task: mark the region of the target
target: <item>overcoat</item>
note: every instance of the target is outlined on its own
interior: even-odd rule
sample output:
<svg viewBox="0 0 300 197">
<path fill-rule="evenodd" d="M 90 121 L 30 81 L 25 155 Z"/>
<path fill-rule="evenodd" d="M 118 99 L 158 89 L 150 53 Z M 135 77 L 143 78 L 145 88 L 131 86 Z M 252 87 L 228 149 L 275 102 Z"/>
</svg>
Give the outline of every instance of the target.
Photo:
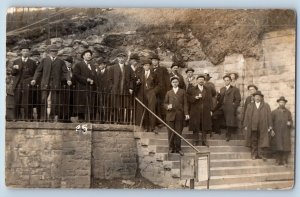
<svg viewBox="0 0 300 197">
<path fill-rule="evenodd" d="M 129 94 L 129 89 L 132 89 L 132 91 L 134 87 L 133 86 L 134 76 L 132 70 L 129 66 L 124 64 L 124 79 L 123 88 L 121 83 L 122 75 L 121 69 L 119 65 L 120 64 L 115 64 L 111 66 L 110 70 L 109 74 L 110 73 L 109 77 L 111 85 L 111 93 L 114 94 Z"/>
<path fill-rule="evenodd" d="M 291 113 L 288 109 L 284 108 L 285 109 L 278 108 L 273 111 L 272 112 L 273 130 L 275 131 L 275 135 L 276 136 L 272 137 L 272 141 L 273 149 L 279 151 L 291 151 L 291 133 L 292 121 L 292 117 Z M 291 126 L 288 126 L 287 123 L 289 121 L 291 122 Z"/>
<path fill-rule="evenodd" d="M 212 96 L 210 91 L 207 87 L 203 86 L 202 97 L 203 98 L 197 99 L 194 97 L 200 94 L 200 90 L 197 85 L 194 87 L 189 89 L 188 94 L 188 101 L 190 105 L 190 111 L 189 130 L 194 131 L 207 131 L 212 129 L 212 121 L 211 117 L 212 105 Z M 202 129 L 200 126 L 202 121 Z"/>
<path fill-rule="evenodd" d="M 75 113 L 87 113 L 87 110 L 92 111 L 94 107 L 96 98 L 97 75 L 96 71 L 96 67 L 91 63 L 90 64 L 91 70 L 89 69 L 87 64 L 83 61 L 77 63 L 74 68 L 73 73 L 74 80 L 76 81 L 76 85 L 74 102 L 75 106 Z M 89 78 L 93 80 L 93 84 L 91 86 L 87 81 L 88 77 Z"/>
<path fill-rule="evenodd" d="M 237 115 L 237 109 L 240 104 L 241 100 L 241 97 L 239 89 L 231 85 L 228 89 L 227 91 L 225 86 L 220 89 L 220 93 L 221 97 L 220 101 L 216 106 L 214 110 L 215 112 L 220 107 L 223 112 L 226 124 L 226 126 L 232 127 L 236 127 L 238 126 Z"/>
<path fill-rule="evenodd" d="M 259 107 L 259 117 L 252 117 L 253 112 L 256 107 L 255 103 L 250 103 L 247 108 L 246 111 L 244 122 L 244 127 L 247 127 L 246 138 L 247 147 L 248 146 L 250 146 L 251 141 L 252 121 L 253 118 L 257 118 L 259 121 L 259 132 L 258 147 L 262 148 L 265 147 L 270 147 L 270 143 L 271 137 L 268 131 L 269 127 L 272 127 L 272 119 L 270 106 L 266 103 L 262 101 Z"/>
</svg>

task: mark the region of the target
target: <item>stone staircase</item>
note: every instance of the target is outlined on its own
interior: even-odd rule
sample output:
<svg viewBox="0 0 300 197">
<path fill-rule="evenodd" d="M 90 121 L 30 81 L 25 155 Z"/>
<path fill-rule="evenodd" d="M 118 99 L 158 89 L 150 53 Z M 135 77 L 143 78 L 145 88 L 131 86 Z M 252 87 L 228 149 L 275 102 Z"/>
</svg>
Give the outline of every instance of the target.
<svg viewBox="0 0 300 197">
<path fill-rule="evenodd" d="M 274 159 L 268 159 L 266 162 L 260 159 L 252 160 L 251 157 L 250 148 L 246 147 L 243 135 L 237 134 L 233 135 L 232 140 L 228 142 L 225 141 L 225 132 L 220 135 L 213 134 L 210 138 L 208 134 L 208 143 L 209 147 L 197 146 L 197 149 L 201 151 L 208 151 L 211 153 L 210 170 L 210 189 L 233 189 L 237 190 L 242 189 L 288 189 L 293 187 L 294 183 L 294 169 L 293 160 L 288 166 L 277 166 Z M 180 155 L 176 154 L 168 153 L 167 129 L 163 128 L 157 134 L 145 132 L 135 132 L 135 137 L 137 141 L 139 160 L 139 168 L 142 175 L 154 183 L 167 188 L 181 188 L 189 186 L 189 181 L 184 180 L 180 180 Z M 195 156 L 195 151 L 182 140 L 182 150 L 186 155 Z M 192 142 L 192 133 L 185 129 L 182 135 L 190 142 Z M 195 182 L 195 189 L 206 189 L 206 181 L 204 182 Z"/>
</svg>

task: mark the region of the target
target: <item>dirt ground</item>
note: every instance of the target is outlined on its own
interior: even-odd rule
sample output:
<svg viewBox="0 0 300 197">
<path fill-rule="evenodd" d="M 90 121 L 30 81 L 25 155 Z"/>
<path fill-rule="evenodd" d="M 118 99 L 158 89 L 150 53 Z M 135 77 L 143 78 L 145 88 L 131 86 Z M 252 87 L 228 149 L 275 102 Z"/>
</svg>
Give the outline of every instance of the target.
<svg viewBox="0 0 300 197">
<path fill-rule="evenodd" d="M 110 180 L 98 179 L 94 180 L 93 185 L 92 183 L 92 188 L 113 189 L 160 189 L 161 187 L 157 185 L 154 184 L 148 180 L 142 177 L 138 177 L 140 178 L 126 179 L 114 179 Z"/>
</svg>

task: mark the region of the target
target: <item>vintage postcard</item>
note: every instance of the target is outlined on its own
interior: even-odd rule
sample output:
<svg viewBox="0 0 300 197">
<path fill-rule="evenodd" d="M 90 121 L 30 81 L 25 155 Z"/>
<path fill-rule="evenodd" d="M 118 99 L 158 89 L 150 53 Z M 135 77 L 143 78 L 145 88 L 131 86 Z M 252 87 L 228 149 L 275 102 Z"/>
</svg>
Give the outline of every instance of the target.
<svg viewBox="0 0 300 197">
<path fill-rule="evenodd" d="M 292 189 L 295 181 L 295 75 L 296 14 L 293 10 L 275 9 L 182 9 L 132 8 L 42 8 L 15 7 L 7 9 L 6 49 L 6 89 L 5 180 L 7 187 L 18 188 L 122 188 L 224 190 L 243 190 Z"/>
</svg>

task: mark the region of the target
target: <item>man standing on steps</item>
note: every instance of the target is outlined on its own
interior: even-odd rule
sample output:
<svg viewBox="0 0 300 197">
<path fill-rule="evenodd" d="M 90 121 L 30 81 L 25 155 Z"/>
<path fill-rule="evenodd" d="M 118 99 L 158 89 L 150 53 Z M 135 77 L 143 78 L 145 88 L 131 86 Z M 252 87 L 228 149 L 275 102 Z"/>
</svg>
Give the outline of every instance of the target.
<svg viewBox="0 0 300 197">
<path fill-rule="evenodd" d="M 245 116 L 244 123 L 245 130 L 247 131 L 246 139 L 247 143 L 247 146 L 251 147 L 251 155 L 252 159 L 261 158 L 266 162 L 266 158 L 263 154 L 266 149 L 270 147 L 270 136 L 274 134 L 272 128 L 272 119 L 270 106 L 262 100 L 264 96 L 261 91 L 257 91 L 253 94 L 255 102 L 248 105 Z M 260 148 L 260 150 L 257 149 Z"/>
<path fill-rule="evenodd" d="M 205 76 L 200 74 L 197 78 L 198 85 L 189 89 L 187 95 L 188 93 L 188 101 L 190 105 L 190 113 L 189 130 L 193 131 L 194 139 L 194 145 L 199 145 L 199 131 L 203 132 L 202 133 L 202 144 L 203 146 L 207 146 L 206 136 L 208 131 L 212 130 L 212 121 L 211 117 L 212 113 L 212 96 L 210 90 L 210 89 L 205 86 L 204 87 L 205 80 Z"/>
<path fill-rule="evenodd" d="M 170 82 L 171 80 L 172 89 L 167 92 L 165 97 L 164 104 L 167 111 L 166 112 L 166 121 L 168 125 L 181 135 L 183 130 L 184 120 L 188 120 L 189 118 L 188 112 L 187 97 L 186 93 L 184 89 L 179 88 L 179 78 L 175 76 L 170 78 Z M 169 152 L 174 153 L 178 153 L 182 155 L 184 154 L 181 151 L 181 138 L 171 131 L 169 129 L 168 136 L 169 148 Z"/>
<path fill-rule="evenodd" d="M 237 117 L 237 109 L 240 104 L 241 100 L 241 97 L 239 89 L 231 85 L 231 78 L 229 75 L 225 75 L 223 78 L 225 85 L 225 87 L 220 88 L 220 97 L 221 95 L 220 101 L 216 106 L 213 111 L 215 112 L 220 108 L 223 112 L 226 124 L 227 130 L 226 137 L 226 141 L 229 141 L 231 138 L 231 134 L 236 132 L 238 124 Z"/>
<path fill-rule="evenodd" d="M 288 155 L 291 150 L 291 135 L 292 121 L 292 117 L 291 113 L 285 106 L 288 101 L 284 98 L 286 97 L 281 96 L 277 101 L 279 105 L 279 107 L 273 111 L 272 112 L 272 118 L 275 135 L 272 139 L 272 142 L 273 148 L 276 152 L 276 161 L 278 165 L 283 165 L 288 163 Z"/>
<path fill-rule="evenodd" d="M 51 93 L 51 104 L 50 119 L 54 120 L 54 122 L 57 122 L 60 108 L 59 103 L 59 98 L 61 83 L 62 78 L 66 75 L 68 71 L 66 65 L 64 61 L 57 57 L 58 47 L 55 45 L 50 45 L 50 54 L 46 58 L 42 59 L 40 64 L 37 68 L 34 75 L 32 82 L 31 80 L 31 85 L 35 85 L 37 80 L 41 79 L 41 97 L 42 95 L 41 102 L 42 105 L 41 110 L 41 120 L 46 122 L 47 116 L 47 100 L 50 93 Z M 69 86 L 72 85 L 70 78 L 67 78 L 67 83 Z"/>
<path fill-rule="evenodd" d="M 246 88 L 249 90 L 250 94 L 246 99 L 244 105 L 243 121 L 241 122 L 243 123 L 244 120 L 247 107 L 250 103 L 254 103 L 254 98 L 253 94 L 258 90 L 258 87 L 254 85 L 250 85 Z"/>
</svg>

